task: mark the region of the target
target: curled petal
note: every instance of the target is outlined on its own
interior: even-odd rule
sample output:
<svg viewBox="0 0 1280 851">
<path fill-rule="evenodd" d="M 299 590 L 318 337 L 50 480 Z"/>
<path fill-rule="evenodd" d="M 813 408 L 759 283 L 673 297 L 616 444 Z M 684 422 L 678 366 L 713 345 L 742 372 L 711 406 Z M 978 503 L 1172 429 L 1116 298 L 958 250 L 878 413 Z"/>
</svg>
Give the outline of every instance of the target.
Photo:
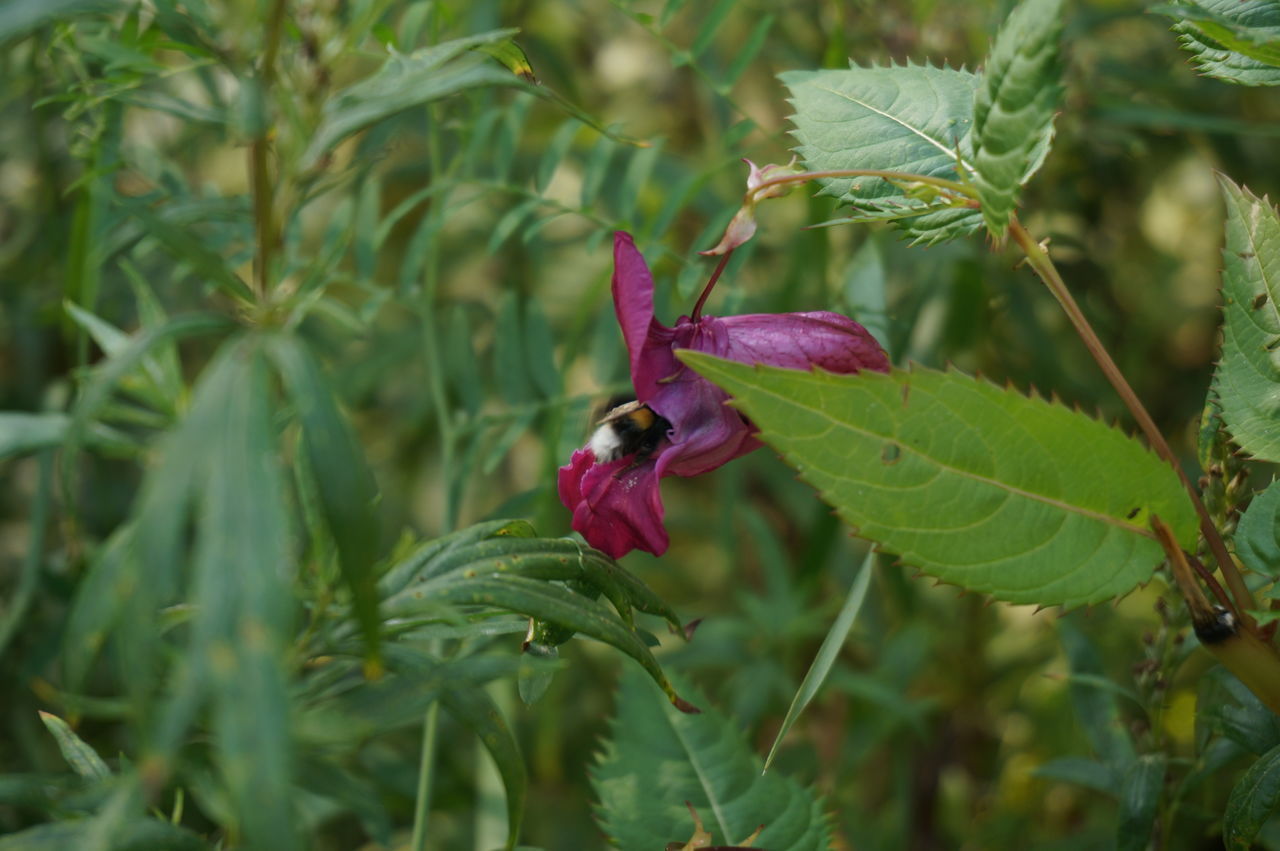
<svg viewBox="0 0 1280 851">
<path fill-rule="evenodd" d="M 629 355 L 631 373 L 637 398 L 646 402 L 658 389 L 658 381 L 680 367 L 670 352 L 671 331 L 654 318 L 653 296 L 654 286 L 652 276 L 643 257 L 629 234 L 620 231 L 615 233 L 614 254 L 615 265 L 612 280 L 612 293 L 617 317 Z"/>
<path fill-rule="evenodd" d="M 659 555 L 667 549 L 668 537 L 663 525 L 664 511 L 659 489 L 659 475 L 654 458 L 633 466 L 630 458 L 622 458 L 606 464 L 596 464 L 594 455 L 588 448 L 574 451 L 569 464 L 559 469 L 558 488 L 562 502 L 573 511 L 572 528 L 582 534 L 589 544 L 614 558 L 618 558 L 635 548 Z"/>
</svg>

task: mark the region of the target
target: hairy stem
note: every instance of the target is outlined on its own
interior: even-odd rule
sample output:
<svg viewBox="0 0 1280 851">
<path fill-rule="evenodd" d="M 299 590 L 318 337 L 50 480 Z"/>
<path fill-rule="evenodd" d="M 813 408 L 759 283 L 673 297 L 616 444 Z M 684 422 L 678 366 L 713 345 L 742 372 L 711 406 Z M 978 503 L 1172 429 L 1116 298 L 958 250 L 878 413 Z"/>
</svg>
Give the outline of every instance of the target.
<svg viewBox="0 0 1280 851">
<path fill-rule="evenodd" d="M 1210 547 L 1224 579 L 1234 599 L 1234 614 L 1251 632 L 1257 625 L 1247 611 L 1256 605 L 1194 485 L 1189 479 L 1163 436 L 1080 309 L 1047 253 L 1014 216 L 1010 222 L 1009 233 L 1025 254 L 1028 262 L 1061 305 L 1082 341 L 1137 423 L 1153 450 L 1173 468 L 1191 499 L 1199 520 L 1201 533 Z"/>
</svg>

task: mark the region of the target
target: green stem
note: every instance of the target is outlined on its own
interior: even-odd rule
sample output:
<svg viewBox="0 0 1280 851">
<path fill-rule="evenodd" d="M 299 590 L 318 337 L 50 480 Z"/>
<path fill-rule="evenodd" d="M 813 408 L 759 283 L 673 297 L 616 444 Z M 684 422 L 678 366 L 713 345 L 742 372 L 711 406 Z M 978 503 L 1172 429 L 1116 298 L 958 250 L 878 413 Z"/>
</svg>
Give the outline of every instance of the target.
<svg viewBox="0 0 1280 851">
<path fill-rule="evenodd" d="M 410 851 L 425 851 L 426 844 L 434 766 L 435 747 L 437 736 L 439 703 L 434 701 L 428 708 L 424 719 L 422 747 L 419 770 Z"/>
<path fill-rule="evenodd" d="M 426 252 L 420 308 L 422 327 L 422 341 L 428 376 L 428 384 L 439 432 L 442 473 L 441 479 L 445 482 L 445 505 L 444 532 L 454 531 L 457 521 L 459 500 L 454 498 L 455 452 L 457 437 L 454 421 L 449 411 L 436 310 L 440 279 L 437 237 L 452 193 L 446 189 L 431 205 L 426 214 L 430 237 Z M 437 699 L 427 708 L 424 719 L 419 774 L 410 851 L 425 851 L 437 738 L 439 703 Z M 432 110 L 428 106 L 426 135 L 431 185 L 442 179 L 443 147 L 438 124 Z M 439 19 L 432 13 L 429 31 L 432 43 L 438 40 Z M 440 652 L 439 642 L 433 642 L 431 652 L 434 657 Z"/>
<path fill-rule="evenodd" d="M 41 566 L 44 560 L 45 540 L 51 501 L 51 492 L 53 465 L 53 449 L 45 449 L 38 454 L 38 482 L 30 519 L 30 541 L 16 589 L 9 601 L 8 608 L 0 620 L 0 657 L 20 626 L 32 600 L 39 581 Z"/>
<path fill-rule="evenodd" d="M 272 123 L 268 117 L 260 132 L 253 140 L 249 149 L 249 166 L 257 248 L 254 266 L 253 289 L 261 300 L 269 291 L 271 258 L 277 239 L 274 204 L 274 187 L 271 180 L 269 139 L 271 135 Z M 258 76 L 262 99 L 266 104 L 276 79 L 276 67 L 282 39 L 287 0 L 274 0 L 269 13 L 261 63 Z"/>
<path fill-rule="evenodd" d="M 1107 351 L 1074 299 L 1047 253 L 1014 216 L 1010 221 L 1009 233 L 1025 254 L 1028 262 L 1060 304 L 1082 341 L 1137 423 L 1154 451 L 1173 468 L 1190 497 L 1199 519 L 1201 533 L 1212 551 L 1225 581 L 1234 599 L 1222 601 L 1251 632 L 1257 626 L 1247 610 L 1257 607 L 1201 498 L 1151 417 Z"/>
</svg>

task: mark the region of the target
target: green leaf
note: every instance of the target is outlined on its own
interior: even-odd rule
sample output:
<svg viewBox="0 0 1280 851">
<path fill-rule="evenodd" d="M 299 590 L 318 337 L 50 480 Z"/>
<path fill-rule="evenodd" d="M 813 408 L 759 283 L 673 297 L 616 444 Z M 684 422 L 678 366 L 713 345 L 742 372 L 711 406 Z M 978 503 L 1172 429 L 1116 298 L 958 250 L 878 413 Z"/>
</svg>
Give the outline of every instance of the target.
<svg viewBox="0 0 1280 851">
<path fill-rule="evenodd" d="M 1089 740 L 1095 755 L 1121 772 L 1135 760 L 1133 745 L 1115 701 L 1113 693 L 1086 683 L 1083 678 L 1092 676 L 1102 680 L 1107 679 L 1100 655 L 1087 633 L 1076 624 L 1077 616 L 1058 620 L 1058 635 L 1067 659 L 1072 678 L 1068 687 L 1076 717 Z"/>
<path fill-rule="evenodd" d="M 991 234 L 998 241 L 1003 239 L 1022 184 L 1029 179 L 1037 148 L 1051 135 L 1054 112 L 1061 95 L 1059 49 L 1062 27 L 1062 0 L 1023 0 L 1004 23 L 987 59 L 981 85 L 976 92 L 973 111 L 973 163 L 977 171 L 976 181 L 984 219 Z"/>
<path fill-rule="evenodd" d="M 630 667 L 623 670 L 610 735 L 590 776 L 599 801 L 598 818 L 605 833 L 622 851 L 652 851 L 689 836 L 694 829 L 685 801 L 694 807 L 719 846 L 742 841 L 763 823 L 764 830 L 752 846 L 792 851 L 827 850 L 831 840 L 823 806 L 814 793 L 776 772 L 765 774 L 740 724 L 712 710 L 693 717 L 677 712 Z"/>
<path fill-rule="evenodd" d="M 478 736 L 494 760 L 506 790 L 508 830 L 506 849 L 514 849 L 518 841 L 527 791 L 528 781 L 525 765 L 518 743 L 497 705 L 484 691 L 478 688 L 457 688 L 446 692 L 442 698 L 443 705 L 457 721 L 472 729 Z"/>
<path fill-rule="evenodd" d="M 709 48 L 718 30 L 733 9 L 738 5 L 736 0 L 716 0 L 701 25 L 698 33 L 689 51 L 691 58 L 696 59 Z"/>
<path fill-rule="evenodd" d="M 1240 518 L 1234 535 L 1235 549 L 1245 567 L 1262 575 L 1275 579 L 1280 572 L 1280 484 L 1274 481 L 1262 493 L 1255 496 L 1247 509 Z"/>
<path fill-rule="evenodd" d="M 71 423 L 71 418 L 62 413 L 34 413 L 3 411 L 0 415 L 0 459 L 30 453 L 43 449 L 56 447 L 64 441 Z M 124 451 L 136 448 L 136 444 L 125 434 L 107 426 L 95 423 L 90 425 L 84 441 L 95 448 Z"/>
<path fill-rule="evenodd" d="M 431 570 L 437 559 L 477 541 L 492 537 L 534 537 L 534 530 L 525 520 L 497 519 L 476 524 L 422 544 L 398 560 L 388 568 L 377 584 L 380 596 L 387 597 L 403 590 L 410 583 L 417 579 L 422 571 Z"/>
<path fill-rule="evenodd" d="M 149 818 L 139 818 L 119 826 L 110 851 L 210 851 L 211 846 L 194 833 L 167 822 Z M 64 851 L 90 848 L 98 829 L 95 818 L 44 824 L 0 837 L 0 851 Z"/>
<path fill-rule="evenodd" d="M 380 531 L 377 484 L 354 432 L 339 407 L 321 367 L 305 345 L 294 337 L 274 336 L 267 348 L 281 375 L 296 412 L 327 527 L 336 545 L 341 573 L 352 598 L 355 615 L 364 632 L 369 658 L 376 661 L 380 624 L 375 566 L 380 554 Z"/>
<path fill-rule="evenodd" d="M 1268 709 L 1247 686 L 1224 668 L 1213 668 L 1201 680 L 1197 695 L 1197 727 L 1203 732 L 1210 731 L 1218 733 L 1253 754 L 1260 755 L 1280 745 L 1280 717 Z M 1199 735 L 1201 741 L 1207 736 Z"/>
<path fill-rule="evenodd" d="M 917 368 L 851 376 L 750 366 L 684 350 L 681 359 L 735 397 L 735 404 L 761 429 L 762 435 L 863 536 L 939 579 L 1010 602 L 1072 607 L 1111 599 L 1148 580 L 1165 556 L 1147 525 L 1152 514 L 1160 515 L 1187 548 L 1195 541 L 1196 519 L 1175 472 L 1134 439 L 1080 413 L 960 374 Z"/>
<path fill-rule="evenodd" d="M 487 57 L 471 51 L 482 45 L 492 45 L 508 39 L 518 31 L 513 29 L 499 29 L 451 40 L 406 55 L 394 54 L 370 77 L 337 93 L 323 106 L 323 116 L 303 157 L 303 168 L 310 168 L 327 152 L 348 136 L 403 111 L 464 90 L 481 86 L 516 85 L 519 78 L 492 63 Z"/>
<path fill-rule="evenodd" d="M 784 737 L 807 706 L 820 689 L 836 660 L 856 620 L 866 596 L 875 559 L 875 554 L 873 550 L 867 554 L 851 587 L 841 610 L 825 637 L 780 726 L 764 764 L 764 771 L 770 767 Z"/>
<path fill-rule="evenodd" d="M 958 158 L 967 162 L 972 153 L 971 139 L 972 109 L 979 78 L 967 71 L 926 66 L 899 66 L 787 72 L 778 75 L 791 92 L 799 154 L 810 170 L 867 169 L 893 170 L 956 180 L 968 175 L 957 172 Z M 877 177 L 826 179 L 822 193 L 884 218 L 895 204 L 902 215 L 921 212 L 922 202 L 908 198 L 901 188 Z"/>
<path fill-rule="evenodd" d="M 1280 85 L 1280 20 L 1280 7 L 1270 0 L 1203 0 L 1154 7 L 1152 11 L 1168 15 L 1175 20 L 1174 31 L 1178 33 L 1180 45 L 1192 55 L 1192 64 L 1201 72 L 1226 82 L 1249 86 Z"/>
<path fill-rule="evenodd" d="M 892 358 L 893 353 L 890 349 L 890 324 L 887 299 L 887 278 L 881 251 L 875 236 L 869 235 L 853 257 L 846 270 L 843 291 L 843 300 L 849 314 L 869 331 Z"/>
<path fill-rule="evenodd" d="M 1270 203 L 1220 176 L 1227 212 L 1222 289 L 1224 304 L 1222 355 L 1213 383 L 1222 411 L 1222 417 L 1238 446 L 1259 460 L 1280 461 L 1280 276 L 1280 220 Z"/>
<path fill-rule="evenodd" d="M 665 618 L 675 632 L 681 630 L 681 623 L 669 606 L 641 581 L 604 554 L 567 538 L 552 539 L 513 534 L 505 527 L 493 536 L 460 543 L 426 557 L 413 556 L 412 580 L 397 580 L 402 598 L 407 592 L 417 595 L 423 582 L 448 575 L 502 574 L 551 581 L 579 582 L 605 595 L 625 622 L 631 623 L 631 608 Z"/>
<path fill-rule="evenodd" d="M 119 0 L 7 0 L 0 8 L 0 44 L 14 38 L 20 37 L 47 23 L 89 13 L 111 11 L 119 5 Z"/>
<path fill-rule="evenodd" d="M 385 601 L 383 611 L 387 617 L 406 617 L 422 611 L 433 613 L 442 605 L 481 605 L 525 614 L 539 621 L 546 621 L 610 644 L 638 661 L 667 694 L 673 704 L 685 711 L 698 711 L 680 698 L 641 637 L 628 625 L 595 602 L 560 585 L 523 576 L 503 573 L 490 566 L 487 572 L 483 567 L 471 568 L 411 586 L 399 594 Z"/>
<path fill-rule="evenodd" d="M 1034 777 L 1069 783 L 1087 788 L 1115 797 L 1119 795 L 1119 781 L 1113 767 L 1105 763 L 1081 757 L 1064 757 L 1051 760 L 1038 766 L 1032 773 Z"/>
<path fill-rule="evenodd" d="M 226 406 L 216 414 L 214 436 L 205 450 L 207 468 L 197 507 L 192 603 L 198 608 L 192 624 L 192 644 L 189 658 L 214 698 L 213 728 L 222 770 L 247 844 L 284 851 L 299 847 L 291 800 L 291 730 L 285 656 L 292 623 L 290 533 L 273 424 L 274 408 L 265 361 L 252 337 L 224 352 L 233 363 L 228 373 L 231 383 Z"/>
<path fill-rule="evenodd" d="M 64 758 L 78 776 L 92 780 L 102 780 L 112 777 L 112 772 L 96 751 L 79 737 L 64 720 L 50 713 L 40 711 L 39 715 L 45 726 L 54 737 Z"/>
<path fill-rule="evenodd" d="M 963 181 L 971 177 L 973 99 L 981 78 L 965 70 L 909 65 L 835 70 L 785 72 L 779 76 L 791 91 L 799 153 L 809 170 L 883 169 Z M 892 220 L 914 242 L 932 243 L 964 236 L 981 226 L 981 212 L 912 196 L 902 186 L 874 177 L 824 179 L 822 194 L 834 195 L 857 210 L 856 215 L 825 224 Z"/>
<path fill-rule="evenodd" d="M 141 201 L 130 201 L 123 204 L 124 209 L 140 223 L 148 234 L 156 239 L 165 250 L 177 261 L 189 264 L 193 270 L 208 282 L 217 286 L 241 303 L 254 305 L 256 298 L 249 287 L 233 270 L 222 255 L 208 247 L 205 241 L 185 225 L 168 220 L 163 211 L 155 211 Z"/>
<path fill-rule="evenodd" d="M 1166 758 L 1164 754 L 1148 754 L 1140 757 L 1130 765 L 1121 783 L 1120 806 L 1116 843 L 1116 851 L 1146 851 L 1157 812 L 1166 773 Z"/>
<path fill-rule="evenodd" d="M 576 120 L 570 119 L 563 122 L 546 146 L 535 173 L 534 184 L 539 192 L 546 192 L 558 167 L 568 153 L 582 125 Z"/>
<path fill-rule="evenodd" d="M 1268 751 L 1253 763 L 1232 790 L 1223 819 L 1224 842 L 1227 848 L 1247 851 L 1264 824 L 1280 807 L 1280 746 Z"/>
</svg>

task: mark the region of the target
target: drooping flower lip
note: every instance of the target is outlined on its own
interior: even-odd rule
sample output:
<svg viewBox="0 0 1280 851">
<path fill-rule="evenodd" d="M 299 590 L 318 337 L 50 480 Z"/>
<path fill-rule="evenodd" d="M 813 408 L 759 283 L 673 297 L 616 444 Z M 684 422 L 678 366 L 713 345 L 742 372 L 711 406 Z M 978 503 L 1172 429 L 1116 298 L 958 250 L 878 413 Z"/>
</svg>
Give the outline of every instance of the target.
<svg viewBox="0 0 1280 851">
<path fill-rule="evenodd" d="M 888 371 L 888 358 L 867 330 L 847 317 L 827 311 L 692 318 L 683 316 L 670 328 L 654 318 L 652 275 L 628 233 L 615 234 L 612 291 L 616 313 L 628 352 L 635 398 L 671 424 L 665 438 L 647 458 L 627 456 L 599 464 L 589 448 L 577 450 L 557 478 L 561 501 L 573 511 L 573 526 L 592 545 L 616 558 L 636 548 L 660 555 L 669 545 L 658 481 L 667 475 L 692 476 L 707 472 L 760 446 L 748 421 L 725 403 L 729 397 L 724 391 L 685 367 L 675 356 L 677 350 L 690 349 L 741 362 L 807 370 L 816 366 L 840 374 L 866 369 Z"/>
</svg>

